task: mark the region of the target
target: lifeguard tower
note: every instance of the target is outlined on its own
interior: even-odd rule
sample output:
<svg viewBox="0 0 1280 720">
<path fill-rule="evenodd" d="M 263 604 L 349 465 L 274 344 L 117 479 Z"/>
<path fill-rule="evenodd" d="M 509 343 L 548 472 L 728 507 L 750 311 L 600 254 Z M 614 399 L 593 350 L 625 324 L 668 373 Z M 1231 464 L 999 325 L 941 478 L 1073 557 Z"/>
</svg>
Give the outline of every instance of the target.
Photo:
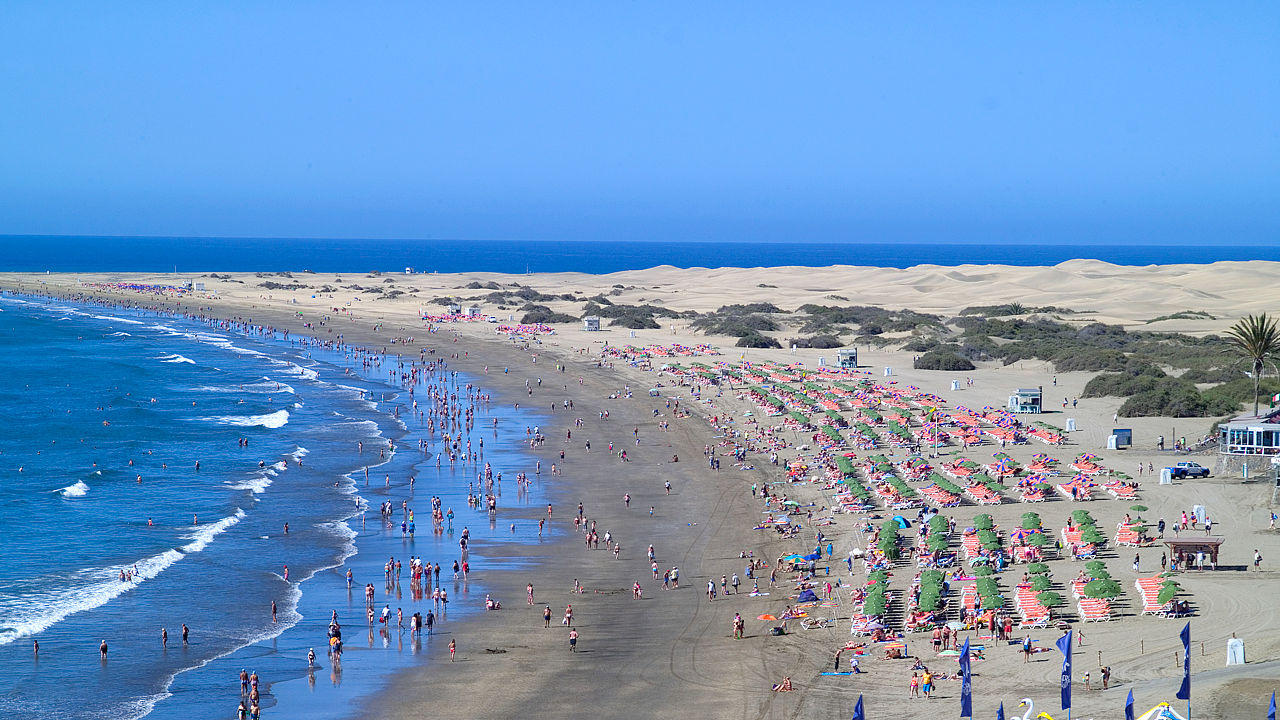
<svg viewBox="0 0 1280 720">
<path fill-rule="evenodd" d="M 846 349 L 838 349 L 837 354 L 839 367 L 843 369 L 857 369 L 858 365 L 858 357 L 856 348 L 848 348 Z"/>
<path fill-rule="evenodd" d="M 583 318 L 583 331 L 596 332 L 600 331 L 600 317 L 596 316 L 587 316 Z"/>
</svg>

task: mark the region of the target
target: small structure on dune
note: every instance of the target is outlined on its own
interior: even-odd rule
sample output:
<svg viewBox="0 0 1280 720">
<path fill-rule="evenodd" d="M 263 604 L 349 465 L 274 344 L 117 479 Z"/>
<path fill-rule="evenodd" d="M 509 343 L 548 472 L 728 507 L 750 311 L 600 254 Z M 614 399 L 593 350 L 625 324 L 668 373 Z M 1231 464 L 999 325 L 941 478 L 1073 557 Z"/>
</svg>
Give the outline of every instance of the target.
<svg viewBox="0 0 1280 720">
<path fill-rule="evenodd" d="M 596 316 L 585 316 L 583 319 L 583 331 L 596 332 L 600 330 L 600 317 Z"/>
<path fill-rule="evenodd" d="M 1010 395 L 1008 401 L 1008 410 L 1015 413 L 1041 414 L 1042 410 L 1042 391 L 1038 388 L 1020 388 Z"/>
</svg>

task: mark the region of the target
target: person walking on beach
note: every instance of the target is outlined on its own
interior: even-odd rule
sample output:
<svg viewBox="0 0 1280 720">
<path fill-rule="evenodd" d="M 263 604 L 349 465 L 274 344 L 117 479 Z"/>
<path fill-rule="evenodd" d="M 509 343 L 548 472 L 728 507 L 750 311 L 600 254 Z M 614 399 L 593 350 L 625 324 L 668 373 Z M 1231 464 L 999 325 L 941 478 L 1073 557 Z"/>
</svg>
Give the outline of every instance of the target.
<svg viewBox="0 0 1280 720">
<path fill-rule="evenodd" d="M 454 662 L 456 651 L 456 639 L 451 639 L 448 646 L 450 657 L 450 661 Z"/>
<path fill-rule="evenodd" d="M 1262 559 L 1260 552 L 1255 548 L 1253 556 L 1253 565 L 1256 570 L 1260 570 L 1260 566 Z"/>
<path fill-rule="evenodd" d="M 576 647 L 579 635 L 577 629 L 571 629 L 569 635 L 569 648 L 571 652 L 576 652 Z"/>
<path fill-rule="evenodd" d="M 917 672 L 913 672 L 909 682 L 909 698 L 913 699 L 919 697 L 920 679 Z"/>
<path fill-rule="evenodd" d="M 552 611 L 550 605 L 546 605 L 544 609 L 544 628 L 549 628 L 552 615 Z"/>
</svg>

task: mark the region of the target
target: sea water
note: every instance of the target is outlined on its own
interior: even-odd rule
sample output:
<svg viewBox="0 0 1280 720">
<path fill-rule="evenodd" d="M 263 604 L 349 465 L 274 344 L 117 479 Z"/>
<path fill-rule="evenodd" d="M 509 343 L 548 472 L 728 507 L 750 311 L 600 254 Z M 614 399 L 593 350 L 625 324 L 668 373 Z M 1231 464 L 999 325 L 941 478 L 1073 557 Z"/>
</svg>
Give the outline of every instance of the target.
<svg viewBox="0 0 1280 720">
<path fill-rule="evenodd" d="M 829 266 L 834 264 L 903 268 L 919 265 L 1003 264 L 1025 266 L 1051 266 L 1071 259 L 1088 258 L 1129 266 L 1244 260 L 1280 260 L 1280 243 L 1256 243 L 1247 245 L 1140 243 L 1111 243 L 979 242 L 960 240 L 949 242 L 775 242 L 587 241 L 504 241 L 320 239 L 65 237 L 0 236 L 0 248 L 4 249 L 0 270 L 33 272 L 126 272 L 295 271 L 336 272 L 401 271 L 408 266 L 420 272 L 580 272 L 598 274 L 668 265 L 683 267 Z"/>
<path fill-rule="evenodd" d="M 537 542 L 536 521 L 522 521 L 516 531 L 466 508 L 468 486 L 479 469 L 435 464 L 434 437 L 412 417 L 407 395 L 387 379 L 387 368 L 362 368 L 344 355 L 275 339 L 242 336 L 193 320 L 5 295 L 0 298 L 0 387 L 0 529 L 0 709 L 6 716 L 46 718 L 231 717 L 240 698 L 237 675 L 242 667 L 259 673 L 273 717 L 345 717 L 351 704 L 377 690 L 389 671 L 427 656 L 422 644 L 395 628 L 367 627 L 362 587 L 370 581 L 377 589 L 377 607 L 426 612 L 407 590 L 409 555 L 448 565 L 458 556 L 457 531 L 470 522 L 476 568 L 512 567 L 502 560 L 504 543 Z M 510 477 L 532 464 L 518 446 L 498 440 L 490 434 L 485 457 Z M 448 583 L 453 618 L 482 607 L 482 573 L 469 583 Z M 349 650 L 340 669 L 325 659 L 325 631 L 333 610 L 338 611 Z M 417 537 L 404 537 L 397 522 L 384 524 L 376 509 L 384 499 L 415 509 Z M 429 495 L 458 512 L 457 528 L 431 534 Z M 495 407 L 478 411 L 477 427 L 524 425 L 529 419 Z M 382 565 L 391 556 L 404 563 L 404 589 L 383 584 Z M 542 507 L 546 501 L 537 490 L 518 494 L 509 479 L 507 506 Z M 321 666 L 307 670 L 307 648 L 316 646 Z M 349 593 L 343 576 L 350 566 L 357 586 Z M 183 623 L 192 628 L 189 646 L 180 639 Z M 98 656 L 102 639 L 110 645 L 107 661 Z M 168 648 L 161 645 L 161 628 L 168 629 Z"/>
</svg>

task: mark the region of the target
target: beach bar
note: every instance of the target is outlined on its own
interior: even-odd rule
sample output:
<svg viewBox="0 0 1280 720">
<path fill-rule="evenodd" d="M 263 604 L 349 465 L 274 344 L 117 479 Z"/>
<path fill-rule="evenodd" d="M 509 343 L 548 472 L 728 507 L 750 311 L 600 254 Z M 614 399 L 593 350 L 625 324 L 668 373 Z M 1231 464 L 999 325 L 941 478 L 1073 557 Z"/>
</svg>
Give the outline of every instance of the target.
<svg viewBox="0 0 1280 720">
<path fill-rule="evenodd" d="M 1038 414 L 1042 412 L 1042 391 L 1037 388 L 1019 388 L 1008 398 L 1008 410 L 1015 413 L 1023 413 Z"/>
<path fill-rule="evenodd" d="M 1280 408 L 1269 410 L 1257 416 L 1249 415 L 1237 417 L 1219 426 L 1219 447 L 1221 453 L 1233 455 L 1280 455 Z"/>
<path fill-rule="evenodd" d="M 1220 474 L 1238 474 L 1261 475 L 1272 469 L 1269 465 L 1273 459 L 1280 458 L 1280 408 L 1271 408 L 1257 415 L 1243 415 L 1218 425 L 1218 457 L 1216 471 Z"/>
<path fill-rule="evenodd" d="M 600 317 L 596 316 L 587 316 L 583 318 L 583 331 L 596 332 L 600 330 Z"/>
<path fill-rule="evenodd" d="M 847 348 L 845 349 L 838 349 L 837 354 L 839 367 L 843 369 L 857 369 L 858 365 L 858 356 L 856 348 Z"/>
</svg>

